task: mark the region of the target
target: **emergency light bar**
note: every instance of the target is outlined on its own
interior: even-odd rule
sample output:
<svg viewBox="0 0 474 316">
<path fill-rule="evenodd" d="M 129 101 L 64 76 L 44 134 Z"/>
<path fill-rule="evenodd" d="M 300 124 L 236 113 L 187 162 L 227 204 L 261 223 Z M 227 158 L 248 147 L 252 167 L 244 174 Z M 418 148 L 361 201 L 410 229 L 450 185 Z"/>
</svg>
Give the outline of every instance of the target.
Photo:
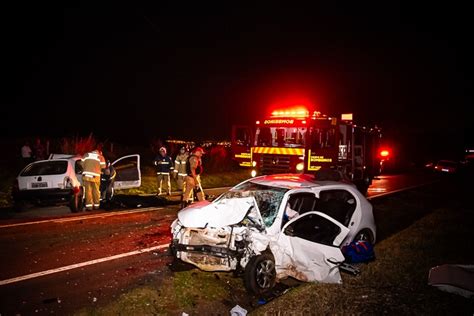
<svg viewBox="0 0 474 316">
<path fill-rule="evenodd" d="M 271 116 L 274 117 L 285 117 L 300 118 L 304 118 L 309 116 L 309 112 L 306 110 L 286 110 L 282 111 L 273 111 Z"/>
</svg>

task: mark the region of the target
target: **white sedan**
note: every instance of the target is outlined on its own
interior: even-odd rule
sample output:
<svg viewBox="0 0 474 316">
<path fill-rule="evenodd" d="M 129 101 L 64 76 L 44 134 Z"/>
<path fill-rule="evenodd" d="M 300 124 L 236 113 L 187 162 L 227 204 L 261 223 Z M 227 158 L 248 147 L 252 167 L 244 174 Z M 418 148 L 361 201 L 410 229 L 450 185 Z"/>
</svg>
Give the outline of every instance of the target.
<svg viewBox="0 0 474 316">
<path fill-rule="evenodd" d="M 82 181 L 82 175 L 81 156 L 76 155 L 58 154 L 51 154 L 47 160 L 38 161 L 28 164 L 18 175 L 12 193 L 15 209 L 22 210 L 30 203 L 42 205 L 47 203 L 60 204 L 67 204 L 72 212 L 77 212 L 82 211 L 84 203 L 84 191 Z M 117 173 L 114 185 L 114 189 L 125 189 L 139 187 L 141 186 L 140 157 L 138 154 L 123 156 L 112 163 Z"/>
<path fill-rule="evenodd" d="M 290 276 L 302 281 L 311 281 L 341 283 L 338 265 L 345 260 L 340 248 L 355 240 L 365 240 L 375 243 L 376 237 L 376 228 L 371 205 L 355 186 L 345 183 L 329 181 L 315 181 L 311 175 L 289 174 L 281 174 L 257 177 L 247 180 L 237 185 L 212 202 L 204 201 L 189 206 L 178 213 L 178 218 L 170 225 L 173 239 L 170 247 L 175 256 L 185 262 L 190 263 L 205 271 L 244 271 L 244 285 L 248 290 L 256 294 L 263 294 L 273 287 L 277 280 Z"/>
</svg>

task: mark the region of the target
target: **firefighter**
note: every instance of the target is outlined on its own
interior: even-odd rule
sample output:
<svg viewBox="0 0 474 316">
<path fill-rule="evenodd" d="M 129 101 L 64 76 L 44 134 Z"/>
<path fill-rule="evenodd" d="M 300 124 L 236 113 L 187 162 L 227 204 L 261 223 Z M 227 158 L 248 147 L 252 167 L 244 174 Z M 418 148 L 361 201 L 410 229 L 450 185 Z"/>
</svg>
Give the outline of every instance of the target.
<svg viewBox="0 0 474 316">
<path fill-rule="evenodd" d="M 113 188 L 116 175 L 116 171 L 115 169 L 110 162 L 110 160 L 106 160 L 106 167 L 102 170 L 101 179 L 101 184 L 100 188 L 101 194 L 101 198 L 104 202 L 108 202 L 112 199 L 113 193 Z"/>
<path fill-rule="evenodd" d="M 189 155 L 188 151 L 187 151 L 185 146 L 182 146 L 180 149 L 178 154 L 175 159 L 174 170 L 174 178 L 175 178 L 177 182 L 178 188 L 180 191 L 183 191 L 184 182 L 187 175 L 186 170 L 186 165 Z"/>
<path fill-rule="evenodd" d="M 85 208 L 89 211 L 95 209 L 99 209 L 100 205 L 100 190 L 101 174 L 101 170 L 106 167 L 106 162 L 102 154 L 101 147 L 100 143 L 96 148 L 96 149 L 92 151 L 85 154 L 81 160 L 83 169 L 82 176 L 85 193 Z"/>
<path fill-rule="evenodd" d="M 159 150 L 159 154 L 155 157 L 154 164 L 156 167 L 157 178 L 158 184 L 158 195 L 165 194 L 165 190 L 167 195 L 171 195 L 171 191 L 170 174 L 174 169 L 173 164 L 171 157 L 167 155 L 167 151 L 165 147 L 161 147 Z"/>
<path fill-rule="evenodd" d="M 183 198 L 184 206 L 188 205 L 194 201 L 190 196 L 192 190 L 194 190 L 196 196 L 199 201 L 203 201 L 205 199 L 201 184 L 200 176 L 203 170 L 201 158 L 205 151 L 200 147 L 198 147 L 193 150 L 191 155 L 188 158 L 186 165 L 186 171 L 187 175 L 185 178 L 185 189 Z"/>
</svg>

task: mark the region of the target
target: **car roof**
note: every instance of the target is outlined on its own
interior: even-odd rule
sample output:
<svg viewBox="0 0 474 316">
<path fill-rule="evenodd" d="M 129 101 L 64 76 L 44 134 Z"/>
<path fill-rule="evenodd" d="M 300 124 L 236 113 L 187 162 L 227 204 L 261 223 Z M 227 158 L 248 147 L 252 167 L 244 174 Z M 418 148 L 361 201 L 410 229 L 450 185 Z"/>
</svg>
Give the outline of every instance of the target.
<svg viewBox="0 0 474 316">
<path fill-rule="evenodd" d="M 272 175 L 267 175 L 261 176 L 247 180 L 250 182 L 260 184 L 289 189 L 300 188 L 308 188 L 321 186 L 332 185 L 349 185 L 344 183 L 335 181 L 316 181 L 314 176 L 309 174 L 276 174 Z"/>
</svg>

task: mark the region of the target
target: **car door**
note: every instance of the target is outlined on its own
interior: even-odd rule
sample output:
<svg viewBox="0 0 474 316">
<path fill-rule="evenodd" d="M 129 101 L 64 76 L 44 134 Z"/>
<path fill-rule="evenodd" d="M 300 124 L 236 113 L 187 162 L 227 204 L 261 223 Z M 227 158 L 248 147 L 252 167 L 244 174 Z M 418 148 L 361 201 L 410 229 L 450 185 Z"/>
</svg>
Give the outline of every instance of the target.
<svg viewBox="0 0 474 316">
<path fill-rule="evenodd" d="M 285 224 L 278 238 L 278 247 L 283 253 L 279 255 L 275 255 L 277 269 L 280 269 L 279 273 L 283 273 L 303 281 L 314 281 L 336 283 L 342 282 L 340 276 L 337 263 L 344 261 L 344 257 L 339 247 L 349 232 L 349 229 L 327 215 L 320 212 L 312 211 L 303 214 Z"/>
<path fill-rule="evenodd" d="M 133 155 L 128 155 L 120 158 L 114 161 L 112 165 L 115 169 L 117 173 L 114 184 L 114 189 L 126 189 L 140 187 L 141 185 L 140 157 L 137 153 Z"/>
</svg>

